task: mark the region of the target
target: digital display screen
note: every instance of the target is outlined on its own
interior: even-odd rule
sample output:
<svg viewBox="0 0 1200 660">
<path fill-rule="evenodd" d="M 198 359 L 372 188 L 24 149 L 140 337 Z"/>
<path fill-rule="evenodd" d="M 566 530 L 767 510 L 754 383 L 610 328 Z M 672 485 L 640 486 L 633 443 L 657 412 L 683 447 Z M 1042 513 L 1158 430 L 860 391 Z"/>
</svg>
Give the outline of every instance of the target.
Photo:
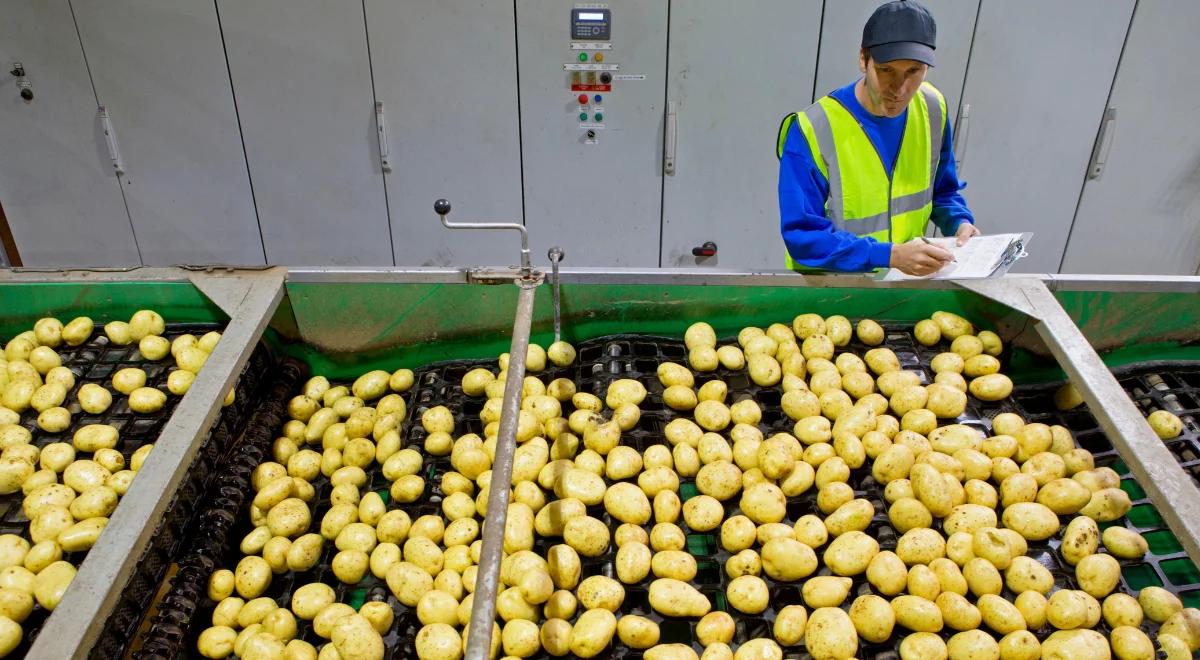
<svg viewBox="0 0 1200 660">
<path fill-rule="evenodd" d="M 572 9 L 571 22 L 571 36 L 573 40 L 592 41 L 611 41 L 611 14 L 609 9 Z"/>
</svg>

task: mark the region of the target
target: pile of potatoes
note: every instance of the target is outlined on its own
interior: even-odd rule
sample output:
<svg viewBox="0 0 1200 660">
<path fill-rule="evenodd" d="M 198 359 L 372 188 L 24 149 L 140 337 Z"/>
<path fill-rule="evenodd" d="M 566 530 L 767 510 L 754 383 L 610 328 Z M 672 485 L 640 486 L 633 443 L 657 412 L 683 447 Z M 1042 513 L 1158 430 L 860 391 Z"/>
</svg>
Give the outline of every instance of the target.
<svg viewBox="0 0 1200 660">
<path fill-rule="evenodd" d="M 639 451 L 621 440 L 638 425 L 649 394 L 644 381 L 616 379 L 602 392 L 582 392 L 569 380 L 538 377 L 548 365 L 569 366 L 576 356 L 570 344 L 530 345 L 522 391 L 491 649 L 493 657 L 595 657 L 616 644 L 643 651 L 647 659 L 781 659 L 785 648 L 802 644 L 816 660 L 854 658 L 862 646 L 898 638 L 901 658 L 1154 658 L 1155 646 L 1140 627 L 1144 618 L 1160 625 L 1156 641 L 1171 659 L 1200 648 L 1200 614 L 1160 587 L 1146 588 L 1136 597 L 1118 592 L 1121 559 L 1138 559 L 1148 551 L 1144 538 L 1121 526 L 1100 530 L 1098 523 L 1120 520 L 1132 506 L 1115 471 L 1097 466 L 1064 427 L 1028 423 L 1010 412 L 996 416 L 990 435 L 952 421 L 964 413 L 969 397 L 996 402 L 1010 395 L 1013 383 L 1000 370 L 1001 338 L 953 314 L 938 312 L 913 329 L 919 343 L 950 348 L 933 359 L 934 380 L 903 368 L 875 321 L 801 314 L 789 325 L 742 329 L 735 343 L 719 346 L 713 327 L 697 322 L 686 331 L 687 364 L 663 363 L 656 369 L 664 405 L 674 412 L 660 443 Z M 422 660 L 460 659 L 466 645 L 508 363 L 505 353 L 497 370 L 475 368 L 462 378 L 463 395 L 482 398 L 483 434 L 465 433 L 443 405 L 424 410 L 418 418 L 426 433 L 421 452 L 400 442 L 411 372 L 370 371 L 348 388 L 314 377 L 294 400 L 272 458 L 254 472 L 253 530 L 241 543 L 242 560 L 212 575 L 208 595 L 217 605 L 198 646 L 205 657 L 380 659 L 395 614 L 386 603 L 368 603 L 356 612 L 323 583 L 303 584 L 286 604 L 264 596 L 274 575 L 311 569 L 331 542 L 333 571 L 344 584 L 357 584 L 370 570 L 421 623 L 415 651 Z M 728 577 L 725 597 L 734 612 L 714 611 L 712 600 L 693 585 L 699 567 L 687 548 L 688 533 L 718 534 Z M 756 386 L 780 388 L 780 410 L 792 421 L 790 433 L 763 433 L 761 406 L 753 399 L 729 400 L 729 388 L 713 372 L 746 369 Z M 647 585 L 650 608 L 659 616 L 692 620 L 702 657 L 690 646 L 660 643 L 660 626 L 652 617 L 622 614 L 626 585 Z M 440 476 L 441 514 L 411 518 L 404 510 L 426 492 L 424 459 L 448 456 L 451 469 Z M 1075 569 L 1077 589 L 1057 589 L 1050 570 L 1028 555 L 1030 545 L 1061 537 L 1061 559 Z M 737 613 L 772 618 L 771 637 L 735 642 Z M 332 484 L 332 505 L 318 521 L 309 507 L 320 475 Z M 900 535 L 894 550 L 884 550 L 871 533 L 873 520 L 884 515 Z M 795 583 L 805 603 L 773 608 L 770 586 Z M 878 511 L 850 485 L 865 482 L 881 489 L 888 510 Z M 380 470 L 390 483 L 390 503 L 368 490 L 368 470 Z M 583 577 L 583 560 L 612 557 L 614 574 Z M 813 491 L 816 507 L 790 521 L 788 504 Z M 297 638 L 307 620 L 322 646 Z M 851 599 L 851 586 L 865 579 L 871 592 Z M 682 502 L 680 485 L 690 480 L 699 493 Z M 868 347 L 861 358 L 848 348 L 855 337 Z M 1103 618 L 1112 632 L 1107 636 L 1093 630 Z"/>
<path fill-rule="evenodd" d="M 9 340 L 0 359 L 0 495 L 24 494 L 23 513 L 30 520 L 27 535 L 0 534 L 0 658 L 5 656 L 21 643 L 22 625 L 36 604 L 53 611 L 75 575 L 75 567 L 64 559 L 64 553 L 84 552 L 93 546 L 151 450 L 151 443 L 139 448 L 128 461 L 117 448 L 120 432 L 109 424 L 74 425 L 73 414 L 102 415 L 114 403 L 112 390 L 90 382 L 76 389 L 76 374 L 64 366 L 56 348 L 81 346 L 94 335 L 93 319 L 81 316 L 64 325 L 55 318 L 41 318 L 33 328 Z M 156 361 L 174 354 L 179 368 L 170 375 L 168 387 L 174 395 L 183 395 L 221 335 L 214 331 L 198 339 L 186 334 L 171 342 L 164 338 L 165 321 L 156 311 L 140 310 L 127 322 L 110 322 L 104 329 L 111 343 L 126 345 L 136 341 L 143 358 Z M 116 371 L 112 378 L 112 389 L 127 396 L 129 408 L 136 413 L 151 413 L 162 409 L 168 395 L 146 385 L 147 375 L 139 368 Z M 49 435 L 72 433 L 71 440 L 39 445 L 21 417 L 36 415 L 36 428 Z M 66 400 L 74 390 L 75 402 Z"/>
</svg>

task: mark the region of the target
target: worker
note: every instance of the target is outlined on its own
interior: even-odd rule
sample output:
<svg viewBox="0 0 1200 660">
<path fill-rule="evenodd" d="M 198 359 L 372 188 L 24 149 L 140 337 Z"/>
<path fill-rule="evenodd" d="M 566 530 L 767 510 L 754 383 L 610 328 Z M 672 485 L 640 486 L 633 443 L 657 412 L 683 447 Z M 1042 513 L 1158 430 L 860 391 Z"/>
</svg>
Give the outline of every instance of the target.
<svg viewBox="0 0 1200 660">
<path fill-rule="evenodd" d="M 911 275 L 933 274 L 953 259 L 950 251 L 922 239 L 929 219 L 946 236 L 955 236 L 957 246 L 980 233 L 963 197 L 955 166 L 947 107 L 943 95 L 923 79 L 935 60 L 936 24 L 929 10 L 914 0 L 895 0 L 878 7 L 865 24 L 859 56 L 860 79 L 830 93 L 802 112 L 790 114 L 783 120 L 777 140 L 777 154 L 780 159 L 778 189 L 782 233 L 789 268 L 859 272 L 891 267 Z"/>
</svg>

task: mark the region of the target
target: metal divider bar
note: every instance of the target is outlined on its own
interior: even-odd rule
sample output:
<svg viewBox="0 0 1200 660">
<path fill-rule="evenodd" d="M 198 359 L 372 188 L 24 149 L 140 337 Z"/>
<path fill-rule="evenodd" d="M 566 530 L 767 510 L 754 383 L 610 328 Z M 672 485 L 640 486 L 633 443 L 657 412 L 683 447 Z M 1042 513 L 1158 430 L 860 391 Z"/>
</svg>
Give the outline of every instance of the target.
<svg viewBox="0 0 1200 660">
<path fill-rule="evenodd" d="M 36 658 L 86 658 L 112 612 L 134 568 L 149 543 L 175 491 L 219 413 L 224 398 L 245 365 L 283 296 L 284 270 L 278 269 L 254 274 L 239 273 L 243 286 L 239 302 L 229 311 L 230 321 L 216 348 L 162 432 L 154 448 L 97 543 L 87 555 L 60 604 L 45 623 L 27 657 Z"/>
<path fill-rule="evenodd" d="M 1042 281 L 1034 278 L 1006 278 L 997 280 L 959 281 L 961 286 L 1026 313 L 1035 321 L 1034 328 L 1083 397 L 1101 427 L 1190 557 L 1200 562 L 1200 518 L 1194 514 L 1200 510 L 1200 491 L 1156 434 L 1133 402 L 1074 322 Z"/>
<path fill-rule="evenodd" d="M 466 660 L 486 660 L 491 657 L 490 651 L 500 574 L 500 566 L 510 490 L 515 447 L 515 440 L 536 289 L 540 282 L 540 275 L 516 280 L 520 290 L 517 304 L 496 447 L 489 490 L 488 503 L 470 622 L 467 632 Z"/>
</svg>

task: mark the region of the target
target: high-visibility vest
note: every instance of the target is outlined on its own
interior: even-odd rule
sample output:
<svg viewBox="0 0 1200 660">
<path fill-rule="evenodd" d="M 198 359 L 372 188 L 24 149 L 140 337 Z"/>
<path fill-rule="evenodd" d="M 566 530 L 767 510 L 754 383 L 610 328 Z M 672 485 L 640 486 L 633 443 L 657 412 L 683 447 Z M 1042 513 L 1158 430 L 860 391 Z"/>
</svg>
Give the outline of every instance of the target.
<svg viewBox="0 0 1200 660">
<path fill-rule="evenodd" d="M 777 154 L 781 159 L 790 127 L 795 122 L 807 142 L 815 163 L 828 182 L 829 193 L 825 207 L 826 215 L 836 229 L 882 241 L 901 243 L 922 236 L 932 211 L 933 184 L 941 151 L 946 104 L 942 94 L 927 81 L 909 103 L 900 146 L 891 177 L 887 174 L 882 157 L 853 114 L 836 99 L 826 95 L 804 111 L 789 115 L 782 122 L 777 141 Z M 787 267 L 804 269 L 787 254 Z"/>
</svg>

